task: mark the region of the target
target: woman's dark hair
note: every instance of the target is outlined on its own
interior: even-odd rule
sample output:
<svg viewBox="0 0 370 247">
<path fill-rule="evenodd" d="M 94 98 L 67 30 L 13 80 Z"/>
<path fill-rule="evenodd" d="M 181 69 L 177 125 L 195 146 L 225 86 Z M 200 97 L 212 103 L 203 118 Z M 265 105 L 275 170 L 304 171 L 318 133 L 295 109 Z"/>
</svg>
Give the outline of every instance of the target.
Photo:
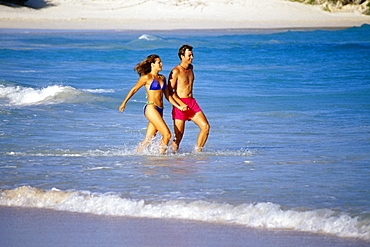
<svg viewBox="0 0 370 247">
<path fill-rule="evenodd" d="M 140 76 L 142 76 L 151 72 L 151 64 L 154 63 L 156 58 L 161 58 L 157 55 L 154 54 L 150 55 L 145 59 L 145 60 L 138 64 L 136 66 L 134 69 Z"/>
<path fill-rule="evenodd" d="M 181 61 L 181 56 L 184 55 L 185 55 L 186 50 L 192 51 L 193 47 L 189 45 L 185 44 L 182 46 L 181 46 L 178 52 L 178 55 Z"/>
</svg>

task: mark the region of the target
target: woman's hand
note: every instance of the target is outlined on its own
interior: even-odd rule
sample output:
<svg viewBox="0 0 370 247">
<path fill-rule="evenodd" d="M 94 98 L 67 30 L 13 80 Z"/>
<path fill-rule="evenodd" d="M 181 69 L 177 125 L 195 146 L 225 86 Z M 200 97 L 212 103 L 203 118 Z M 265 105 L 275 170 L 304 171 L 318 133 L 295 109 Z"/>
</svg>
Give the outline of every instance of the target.
<svg viewBox="0 0 370 247">
<path fill-rule="evenodd" d="M 178 109 L 183 112 L 188 110 L 188 106 L 186 105 L 182 105 L 184 106 L 179 106 Z"/>
<path fill-rule="evenodd" d="M 121 104 L 119 108 L 119 111 L 122 112 L 123 112 L 125 108 L 125 104 Z"/>
</svg>

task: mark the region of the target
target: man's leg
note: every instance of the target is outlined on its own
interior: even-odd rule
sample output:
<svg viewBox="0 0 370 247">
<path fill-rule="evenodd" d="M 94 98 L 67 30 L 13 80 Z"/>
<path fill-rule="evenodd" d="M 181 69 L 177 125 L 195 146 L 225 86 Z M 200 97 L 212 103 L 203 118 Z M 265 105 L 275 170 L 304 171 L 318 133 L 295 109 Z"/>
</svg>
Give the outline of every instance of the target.
<svg viewBox="0 0 370 247">
<path fill-rule="evenodd" d="M 183 137 L 185 129 L 185 121 L 176 119 L 174 119 L 174 132 L 175 136 L 173 141 L 172 144 L 172 151 L 176 152 L 177 151 L 178 151 L 180 143 Z"/>
<path fill-rule="evenodd" d="M 199 112 L 195 114 L 195 115 L 191 120 L 196 124 L 199 126 L 200 130 L 197 141 L 197 144 L 196 151 L 201 152 L 208 138 L 209 133 L 210 129 L 210 126 L 206 117 L 203 112 Z"/>
</svg>

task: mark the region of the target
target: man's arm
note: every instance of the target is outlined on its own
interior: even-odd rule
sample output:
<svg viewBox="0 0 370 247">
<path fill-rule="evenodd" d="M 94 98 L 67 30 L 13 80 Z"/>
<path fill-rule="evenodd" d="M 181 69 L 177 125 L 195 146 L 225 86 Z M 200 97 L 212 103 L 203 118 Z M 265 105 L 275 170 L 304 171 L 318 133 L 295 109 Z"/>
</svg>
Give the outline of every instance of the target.
<svg viewBox="0 0 370 247">
<path fill-rule="evenodd" d="M 171 72 L 169 76 L 168 85 L 168 90 L 169 96 L 172 96 L 173 100 L 174 100 L 178 103 L 177 104 L 181 106 L 181 108 L 186 107 L 187 110 L 187 105 L 183 103 L 177 93 L 177 89 L 178 83 L 177 85 L 178 80 L 178 76 L 179 72 L 177 68 L 174 68 Z"/>
</svg>

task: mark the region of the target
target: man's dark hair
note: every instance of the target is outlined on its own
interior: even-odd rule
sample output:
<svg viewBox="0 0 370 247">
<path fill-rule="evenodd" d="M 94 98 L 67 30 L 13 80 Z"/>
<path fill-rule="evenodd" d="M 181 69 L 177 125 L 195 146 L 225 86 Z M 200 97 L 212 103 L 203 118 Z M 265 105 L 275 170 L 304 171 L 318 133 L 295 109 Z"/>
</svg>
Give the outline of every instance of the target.
<svg viewBox="0 0 370 247">
<path fill-rule="evenodd" d="M 178 52 L 178 55 L 181 61 L 181 56 L 184 55 L 185 55 L 186 50 L 192 51 L 193 47 L 189 45 L 185 44 L 181 46 Z"/>
</svg>

